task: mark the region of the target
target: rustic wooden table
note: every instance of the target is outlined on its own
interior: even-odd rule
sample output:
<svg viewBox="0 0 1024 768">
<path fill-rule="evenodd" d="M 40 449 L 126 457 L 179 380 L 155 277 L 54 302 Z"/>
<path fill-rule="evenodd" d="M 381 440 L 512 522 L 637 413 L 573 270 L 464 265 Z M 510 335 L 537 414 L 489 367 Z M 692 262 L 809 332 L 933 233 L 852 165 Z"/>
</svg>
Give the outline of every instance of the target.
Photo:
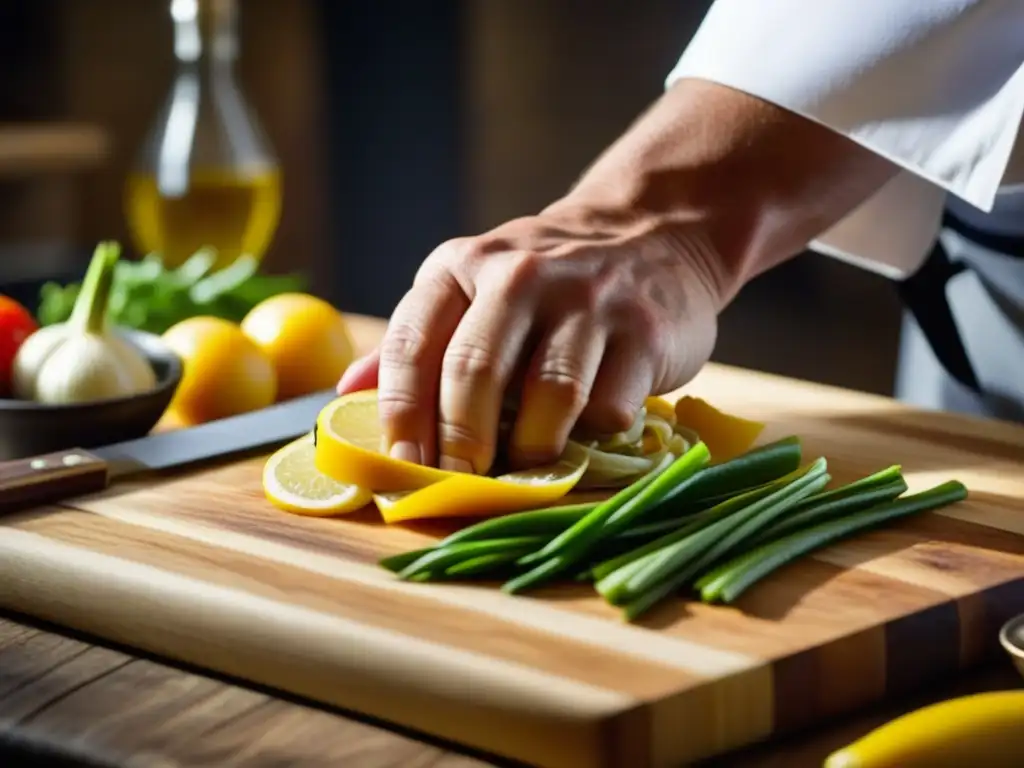
<svg viewBox="0 0 1024 768">
<path fill-rule="evenodd" d="M 500 761 L 463 754 L 455 747 L 440 745 L 336 712 L 146 658 L 19 617 L 0 615 L 0 766 L 132 766 L 151 768 L 192 767 L 243 768 L 344 766 L 348 768 L 481 768 L 503 765 Z M 797 768 L 820 765 L 828 752 L 906 710 L 950 696 L 1014 686 L 1020 682 L 1008 664 L 993 664 L 941 687 L 817 730 L 720 758 L 712 765 L 757 768 Z"/>
</svg>

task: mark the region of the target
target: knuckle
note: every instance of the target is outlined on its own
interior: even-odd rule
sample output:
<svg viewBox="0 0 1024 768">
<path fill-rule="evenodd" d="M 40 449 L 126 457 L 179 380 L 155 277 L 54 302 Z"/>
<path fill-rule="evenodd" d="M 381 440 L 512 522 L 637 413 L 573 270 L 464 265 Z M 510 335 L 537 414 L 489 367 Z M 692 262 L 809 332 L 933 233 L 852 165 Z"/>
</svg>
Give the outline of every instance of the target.
<svg viewBox="0 0 1024 768">
<path fill-rule="evenodd" d="M 461 237 L 449 240 L 436 247 L 424 262 L 424 268 L 429 264 L 433 267 L 456 268 L 474 256 L 476 247 L 476 239 L 469 237 Z"/>
<path fill-rule="evenodd" d="M 634 338 L 637 343 L 648 349 L 657 350 L 666 337 L 664 324 L 662 316 L 655 307 L 646 302 L 634 302 L 630 308 L 627 322 L 630 329 L 630 336 Z"/>
<path fill-rule="evenodd" d="M 454 276 L 462 276 L 475 275 L 483 268 L 489 264 L 495 255 L 508 249 L 503 241 L 480 236 L 457 238 L 449 241 L 438 248 L 430 258 L 446 269 Z"/>
<path fill-rule="evenodd" d="M 381 390 L 378 397 L 378 415 L 385 423 L 394 428 L 401 428 L 418 422 L 421 411 L 420 405 L 416 397 L 413 393 L 403 389 Z"/>
<path fill-rule="evenodd" d="M 585 280 L 578 283 L 575 287 L 575 291 L 573 295 L 577 307 L 588 315 L 595 315 L 599 313 L 601 308 L 605 301 L 606 292 L 603 287 L 597 281 L 591 280 Z"/>
<path fill-rule="evenodd" d="M 591 388 L 582 373 L 578 362 L 569 358 L 549 358 L 540 365 L 535 378 L 536 383 L 544 389 L 546 396 L 567 410 L 577 413 L 585 407 L 589 399 Z"/>
<path fill-rule="evenodd" d="M 611 434 L 627 430 L 631 427 L 642 404 L 630 402 L 629 398 L 619 398 L 615 400 L 597 404 L 594 410 L 592 421 L 601 431 Z"/>
<path fill-rule="evenodd" d="M 496 364 L 494 354 L 486 345 L 472 341 L 465 341 L 451 346 L 446 350 L 443 361 L 442 370 L 443 378 L 458 382 L 491 381 L 496 373 Z"/>
<path fill-rule="evenodd" d="M 591 276 L 591 283 L 597 295 L 613 304 L 622 303 L 622 297 L 631 297 L 636 295 L 636 283 L 635 264 L 629 259 L 604 260 Z"/>
<path fill-rule="evenodd" d="M 401 324 L 388 329 L 380 348 L 380 366 L 386 368 L 408 368 L 415 367 L 424 362 L 429 346 L 429 340 L 426 334 L 420 329 L 414 326 L 406 324 Z"/>
<path fill-rule="evenodd" d="M 469 237 L 459 239 L 453 251 L 453 257 L 464 263 L 477 263 L 500 249 L 500 244 L 482 237 Z"/>
<path fill-rule="evenodd" d="M 439 434 L 446 453 L 453 448 L 462 450 L 450 451 L 458 455 L 473 454 L 484 447 L 484 442 L 477 430 L 467 423 L 450 419 L 444 419 L 439 426 Z"/>
<path fill-rule="evenodd" d="M 557 305 L 562 314 L 594 318 L 602 314 L 604 309 L 607 305 L 607 293 L 596 275 L 578 274 L 559 279 L 549 287 L 549 295 L 557 296 Z"/>
<path fill-rule="evenodd" d="M 491 447 L 476 428 L 462 421 L 447 418 L 441 420 L 438 426 L 439 446 L 443 455 L 462 460 L 467 462 L 477 471 L 484 471 L 491 463 L 493 452 Z"/>
<path fill-rule="evenodd" d="M 503 266 L 506 287 L 512 294 L 518 294 L 530 289 L 539 279 L 543 265 L 544 258 L 534 253 L 529 251 L 518 253 Z"/>
<path fill-rule="evenodd" d="M 440 293 L 458 292 L 460 288 L 455 266 L 437 261 L 428 260 L 423 262 L 417 271 L 413 283 L 415 288 L 431 287 Z M 406 294 L 406 301 L 415 296 L 417 300 L 417 304 L 422 302 L 420 296 L 411 291 Z"/>
</svg>

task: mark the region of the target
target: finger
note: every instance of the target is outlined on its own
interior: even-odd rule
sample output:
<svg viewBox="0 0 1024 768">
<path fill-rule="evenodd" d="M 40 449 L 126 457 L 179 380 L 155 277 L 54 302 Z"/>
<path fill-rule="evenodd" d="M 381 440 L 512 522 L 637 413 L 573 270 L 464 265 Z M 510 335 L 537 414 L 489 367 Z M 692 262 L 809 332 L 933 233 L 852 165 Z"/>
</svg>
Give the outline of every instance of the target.
<svg viewBox="0 0 1024 768">
<path fill-rule="evenodd" d="M 655 368 L 652 351 L 631 339 L 617 336 L 610 339 L 587 403 L 578 421 L 590 432 L 607 435 L 626 430 L 632 425 L 652 388 Z"/>
<path fill-rule="evenodd" d="M 352 362 L 344 371 L 336 387 L 336 391 L 339 396 L 357 391 L 375 389 L 378 385 L 378 372 L 380 357 L 379 346 L 366 355 Z"/>
<path fill-rule="evenodd" d="M 384 441 L 390 455 L 399 459 L 430 465 L 435 465 L 437 440 L 436 427 L 438 419 L 437 399 L 442 360 L 449 342 L 470 302 L 456 281 L 445 272 L 440 271 L 417 281 L 396 307 L 380 347 L 378 377 L 378 404 Z"/>
<path fill-rule="evenodd" d="M 537 347 L 523 382 L 519 410 L 512 435 L 511 460 L 518 467 L 536 466 L 552 461 L 562 453 L 567 440 L 589 399 L 606 347 L 606 335 L 590 318 L 578 315 L 561 322 Z"/>
<path fill-rule="evenodd" d="M 486 473 L 495 458 L 498 427 L 503 397 L 533 324 L 533 313 L 527 304 L 511 300 L 505 293 L 478 294 L 452 337 L 443 361 L 439 397 L 440 422 L 439 429 L 440 467 L 455 471 Z"/>
</svg>

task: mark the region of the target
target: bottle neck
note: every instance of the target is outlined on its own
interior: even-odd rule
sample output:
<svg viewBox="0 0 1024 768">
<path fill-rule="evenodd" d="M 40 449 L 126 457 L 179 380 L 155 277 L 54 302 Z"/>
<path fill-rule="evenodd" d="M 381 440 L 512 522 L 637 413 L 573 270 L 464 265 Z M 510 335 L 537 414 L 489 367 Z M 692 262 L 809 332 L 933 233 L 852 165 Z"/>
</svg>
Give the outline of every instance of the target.
<svg viewBox="0 0 1024 768">
<path fill-rule="evenodd" d="M 229 73 L 237 56 L 237 14 L 235 0 L 171 0 L 171 15 L 174 22 L 174 52 L 181 66 L 223 76 Z"/>
</svg>

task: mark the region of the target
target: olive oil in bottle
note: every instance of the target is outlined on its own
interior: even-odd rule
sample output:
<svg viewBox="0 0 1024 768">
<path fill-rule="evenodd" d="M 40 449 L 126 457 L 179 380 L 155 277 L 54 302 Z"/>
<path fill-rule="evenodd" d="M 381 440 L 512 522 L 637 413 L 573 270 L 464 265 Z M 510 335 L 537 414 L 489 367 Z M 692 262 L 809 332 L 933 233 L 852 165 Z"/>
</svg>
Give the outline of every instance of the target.
<svg viewBox="0 0 1024 768">
<path fill-rule="evenodd" d="M 270 245 L 279 222 L 281 207 L 281 174 L 266 138 L 235 80 L 233 70 L 237 47 L 235 0 L 172 0 L 170 10 L 174 25 L 174 49 L 178 64 L 173 87 L 125 183 L 125 210 L 134 245 L 142 253 L 159 252 L 168 267 L 178 266 L 199 249 L 209 247 L 217 251 L 216 268 L 226 267 L 244 253 L 260 260 Z"/>
<path fill-rule="evenodd" d="M 127 190 L 129 216 L 137 246 L 142 253 L 160 252 L 168 266 L 178 266 L 201 247 L 214 247 L 218 254 L 217 267 L 227 266 L 245 252 L 259 259 L 270 244 L 278 223 L 280 208 L 280 179 L 277 169 L 256 170 L 246 175 L 235 169 L 210 169 L 191 170 L 187 191 L 179 196 L 162 195 L 155 173 L 134 173 L 129 176 Z"/>
</svg>

